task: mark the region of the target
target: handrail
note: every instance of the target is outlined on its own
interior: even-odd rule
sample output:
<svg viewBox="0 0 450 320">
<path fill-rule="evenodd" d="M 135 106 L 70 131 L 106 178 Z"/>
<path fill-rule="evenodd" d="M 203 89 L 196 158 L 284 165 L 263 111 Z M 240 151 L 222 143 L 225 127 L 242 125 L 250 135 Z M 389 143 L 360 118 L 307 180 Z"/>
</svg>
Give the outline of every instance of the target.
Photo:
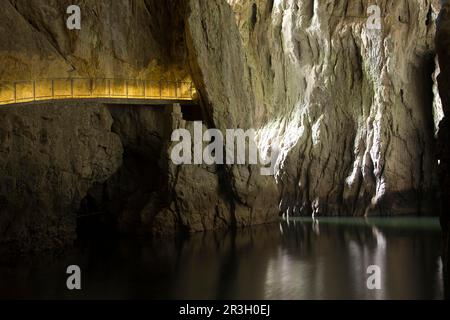
<svg viewBox="0 0 450 320">
<path fill-rule="evenodd" d="M 0 105 L 49 100 L 74 99 L 91 99 L 99 98 L 122 99 L 157 100 L 194 100 L 196 92 L 195 88 L 192 82 L 186 81 L 159 79 L 160 80 L 150 80 L 119 78 L 50 78 L 46 79 L 27 80 L 7 81 L 0 81 Z"/>
</svg>

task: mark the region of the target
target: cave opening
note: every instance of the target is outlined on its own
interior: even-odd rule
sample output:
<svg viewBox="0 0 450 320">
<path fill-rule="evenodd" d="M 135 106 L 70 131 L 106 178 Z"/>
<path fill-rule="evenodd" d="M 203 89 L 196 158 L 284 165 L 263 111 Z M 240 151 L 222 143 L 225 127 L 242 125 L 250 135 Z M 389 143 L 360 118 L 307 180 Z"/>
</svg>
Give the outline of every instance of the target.
<svg viewBox="0 0 450 320">
<path fill-rule="evenodd" d="M 104 237 L 118 237 L 124 235 L 137 235 L 141 222 L 141 212 L 151 198 L 153 194 L 158 192 L 161 186 L 162 170 L 159 164 L 159 158 L 156 154 L 152 157 L 138 153 L 128 147 L 124 147 L 123 164 L 116 173 L 105 182 L 96 184 L 89 190 L 87 195 L 81 202 L 80 209 L 77 215 L 77 236 L 81 239 L 95 239 L 99 236 Z"/>
<path fill-rule="evenodd" d="M 115 222 L 114 218 L 104 207 L 104 203 L 92 195 L 92 191 L 94 188 L 101 187 L 101 185 L 95 187 L 81 200 L 80 208 L 77 213 L 77 226 L 76 231 L 77 235 L 77 239 L 81 241 L 102 238 L 112 238 L 116 233 Z"/>
<path fill-rule="evenodd" d="M 187 121 L 204 121 L 203 111 L 202 110 L 200 105 L 198 104 L 193 104 L 195 105 L 191 105 L 181 108 L 183 119 Z"/>
<path fill-rule="evenodd" d="M 143 228 L 148 227 L 149 221 L 155 215 L 164 199 L 167 181 L 166 159 L 161 159 L 165 155 L 171 132 L 167 126 L 169 118 L 165 106 L 138 107 L 126 105 L 108 106 L 114 121 L 112 131 L 118 135 L 123 146 L 122 164 L 115 174 L 103 183 L 94 184 L 80 203 L 77 213 L 77 237 L 82 240 L 98 239 L 99 237 L 118 238 L 124 235 L 133 237 L 142 234 Z M 190 104 L 182 107 L 182 119 L 189 122 L 196 121 L 204 121 L 203 113 L 199 104 Z M 152 213 L 147 212 L 150 204 L 155 206 Z"/>
<path fill-rule="evenodd" d="M 165 141 L 165 115 L 163 106 L 140 107 L 125 105 L 108 107 L 113 119 L 112 132 L 119 137 L 123 148 L 122 163 L 115 174 L 102 183 L 96 183 L 88 192 L 86 196 L 81 202 L 77 217 L 77 236 L 81 239 L 95 239 L 99 235 L 103 237 L 107 236 L 116 238 L 122 235 L 135 234 L 140 224 L 140 214 L 154 193 L 158 192 L 161 185 L 163 170 L 160 163 Z"/>
<path fill-rule="evenodd" d="M 256 3 L 253 3 L 252 8 L 251 19 L 250 24 L 251 22 L 251 29 L 253 30 L 255 27 L 257 23 L 258 19 L 258 8 Z"/>
</svg>

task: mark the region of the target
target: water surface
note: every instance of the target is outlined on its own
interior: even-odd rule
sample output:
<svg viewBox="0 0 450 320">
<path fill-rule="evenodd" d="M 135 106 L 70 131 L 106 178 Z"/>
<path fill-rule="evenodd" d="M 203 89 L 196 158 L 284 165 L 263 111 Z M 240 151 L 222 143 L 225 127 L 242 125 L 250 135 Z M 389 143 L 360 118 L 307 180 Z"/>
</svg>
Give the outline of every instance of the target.
<svg viewBox="0 0 450 320">
<path fill-rule="evenodd" d="M 440 232 L 438 220 L 425 218 L 381 218 L 377 219 L 325 218 L 317 220 L 303 218 L 235 231 L 196 234 L 186 239 L 166 239 L 147 241 L 125 240 L 111 240 L 101 236 L 60 255 L 45 254 L 38 256 L 5 261 L 0 263 L 0 298 L 70 299 L 74 298 L 101 299 L 139 298 L 144 299 L 439 299 L 443 298 L 442 277 L 442 266 L 440 260 Z M 75 292 L 66 290 L 66 267 L 73 264 L 80 265 L 82 272 L 82 290 Z M 378 265 L 381 271 L 381 290 L 368 290 L 367 285 L 367 268 L 371 265 Z"/>
</svg>

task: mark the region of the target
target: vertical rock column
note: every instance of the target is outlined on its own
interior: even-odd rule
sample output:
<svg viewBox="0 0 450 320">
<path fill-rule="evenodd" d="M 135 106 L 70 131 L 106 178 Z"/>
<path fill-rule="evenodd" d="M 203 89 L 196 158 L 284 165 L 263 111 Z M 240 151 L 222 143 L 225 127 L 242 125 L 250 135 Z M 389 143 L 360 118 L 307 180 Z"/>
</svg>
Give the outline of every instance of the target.
<svg viewBox="0 0 450 320">
<path fill-rule="evenodd" d="M 260 125 L 255 118 L 256 107 L 254 93 L 252 89 L 248 65 L 233 11 L 225 0 L 187 0 L 187 11 L 185 35 L 191 73 L 201 100 L 202 108 L 206 123 L 209 128 L 215 128 L 224 133 L 229 129 L 255 130 L 259 133 Z M 260 175 L 258 165 L 219 165 L 214 167 L 214 182 L 211 186 L 216 187 L 220 195 L 219 200 L 215 208 L 217 214 L 214 221 L 223 224 L 240 227 L 276 221 L 279 214 L 278 206 L 279 200 L 279 193 L 274 178 Z M 204 186 L 206 195 L 212 190 Z"/>
</svg>

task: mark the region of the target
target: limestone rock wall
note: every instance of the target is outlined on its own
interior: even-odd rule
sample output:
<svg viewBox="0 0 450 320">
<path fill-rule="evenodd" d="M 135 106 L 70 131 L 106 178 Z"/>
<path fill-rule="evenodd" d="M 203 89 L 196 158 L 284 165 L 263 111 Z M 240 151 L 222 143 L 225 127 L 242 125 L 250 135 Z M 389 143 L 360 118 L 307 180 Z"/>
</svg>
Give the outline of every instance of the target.
<svg viewBox="0 0 450 320">
<path fill-rule="evenodd" d="M 276 144 L 280 146 L 279 169 L 276 179 L 281 189 L 281 210 L 287 214 L 350 215 L 433 214 L 433 190 L 436 182 L 432 120 L 432 83 L 430 78 L 434 68 L 434 48 L 435 20 L 439 7 L 439 1 L 421 0 L 395 1 L 307 1 L 285 0 L 276 1 L 250 0 L 229 1 L 233 6 L 247 57 L 255 99 L 254 125 L 261 130 L 261 145 Z M 379 5 L 381 16 L 381 30 L 367 28 L 368 7 L 372 4 Z"/>
<path fill-rule="evenodd" d="M 79 211 L 91 206 L 100 208 L 102 203 L 85 203 L 97 201 L 98 188 L 114 179 L 121 181 L 117 176 L 134 164 L 125 151 L 149 153 L 155 144 L 151 133 L 158 128 L 140 128 L 140 124 L 154 126 L 157 118 L 146 119 L 145 114 L 133 114 L 119 118 L 105 106 L 58 102 L 30 106 L 1 108 L 0 207 L 0 244 L 14 243 L 25 249 L 45 249 L 70 243 L 76 236 L 76 218 Z M 61 77 L 80 77 L 156 79 L 160 77 L 184 79 L 189 77 L 186 52 L 183 39 L 183 15 L 177 11 L 176 1 L 157 1 L 151 0 L 115 1 L 81 1 L 81 30 L 69 31 L 66 27 L 66 9 L 73 2 L 64 0 L 41 1 L 3 0 L 0 15 L 0 81 L 11 81 Z M 126 226 L 140 214 L 138 210 L 130 218 L 128 203 L 133 203 L 134 189 L 138 183 L 126 181 L 118 221 Z M 149 177 L 145 173 L 135 174 L 123 174 L 131 181 L 137 176 L 143 179 Z M 133 141 L 126 140 L 136 133 L 142 134 Z M 137 162 L 138 168 L 145 170 L 146 166 Z"/>
<path fill-rule="evenodd" d="M 142 229 L 144 233 L 165 234 L 181 231 L 191 232 L 275 221 L 280 213 L 312 215 L 432 214 L 437 162 L 434 157 L 433 122 L 433 89 L 435 20 L 440 4 L 435 0 L 373 1 L 381 8 L 381 30 L 367 29 L 367 11 L 370 1 L 254 0 L 187 0 L 82 1 L 82 30 L 69 32 L 65 27 L 67 0 L 7 0 L 0 15 L 0 80 L 11 80 L 53 77 L 113 77 L 150 78 L 161 76 L 193 79 L 200 95 L 205 127 L 221 129 L 256 129 L 261 153 L 279 152 L 275 177 L 260 176 L 259 166 L 237 165 L 215 166 L 173 166 L 168 156 L 173 145 L 169 141 L 171 130 L 178 128 L 192 129 L 193 123 L 181 120 L 181 115 L 97 106 L 83 108 L 51 104 L 37 108 L 1 108 L 0 211 L 0 242 L 20 241 L 40 247 L 51 246 L 44 239 L 62 243 L 74 238 L 75 212 L 86 195 L 113 210 L 120 226 Z M 120 207 L 105 199 L 105 195 L 120 195 Z"/>
<path fill-rule="evenodd" d="M 101 106 L 72 104 L 67 106 L 55 105 L 38 105 L 33 108 L 27 107 L 1 108 L 0 113 L 0 244 L 9 243 L 20 249 L 42 249 L 62 246 L 74 239 L 76 224 L 76 212 L 79 208 L 81 201 L 94 183 L 103 183 L 120 167 L 122 162 L 122 145 L 119 137 L 111 132 L 112 117 L 106 108 Z"/>
<path fill-rule="evenodd" d="M 119 1 L 113 0 L 101 1 L 89 0 L 80 2 L 81 14 L 81 30 L 67 30 L 66 20 L 69 16 L 65 10 L 74 3 L 69 0 L 7 0 L 2 3 L 2 11 L 0 15 L 0 80 L 30 80 L 35 78 L 70 77 L 98 77 L 133 78 L 138 79 L 181 78 L 188 77 L 186 52 L 183 48 L 183 17 L 177 10 L 177 1 L 165 1 L 163 6 L 159 0 L 148 0 Z"/>
<path fill-rule="evenodd" d="M 449 145 L 450 133 L 450 124 L 449 120 L 450 110 L 450 21 L 450 4 L 446 0 L 439 17 L 437 34 L 436 39 L 436 45 L 441 72 L 438 78 L 439 92 L 442 99 L 444 118 L 441 122 L 439 127 L 437 155 L 439 162 L 440 205 L 441 223 L 443 231 L 443 256 L 445 281 L 448 290 L 449 287 L 449 280 L 450 232 L 450 215 L 448 210 L 450 203 L 449 192 L 450 194 L 450 149 Z M 449 294 L 447 289 L 446 294 L 448 299 Z"/>
<path fill-rule="evenodd" d="M 0 211 L 0 243 L 14 241 L 39 248 L 67 242 L 74 238 L 77 212 L 89 214 L 93 211 L 104 211 L 110 213 L 120 229 L 126 232 L 140 230 L 147 234 L 171 234 L 181 230 L 191 232 L 267 222 L 277 218 L 277 190 L 272 179 L 259 180 L 249 166 L 237 167 L 173 166 L 168 155 L 171 131 L 179 127 L 192 128 L 192 123 L 171 123 L 172 115 L 161 110 L 122 106 L 110 108 L 96 106 L 80 109 L 75 105 L 57 103 L 38 107 L 1 109 L 5 120 L 4 138 L 8 145 L 20 146 L 14 139 L 29 137 L 28 145 L 6 152 L 0 172 L 4 193 L 4 203 Z M 58 77 L 171 78 L 190 78 L 190 67 L 203 68 L 207 78 L 197 76 L 198 85 L 210 81 L 219 70 L 227 73 L 221 83 L 229 88 L 224 93 L 219 85 L 205 91 L 205 100 L 214 104 L 214 108 L 206 108 L 212 115 L 203 124 L 223 128 L 236 124 L 248 128 L 251 118 L 242 117 L 242 105 L 250 113 L 253 108 L 253 99 L 248 80 L 240 78 L 240 72 L 245 69 L 243 59 L 235 66 L 236 58 L 241 59 L 241 45 L 231 9 L 224 1 L 202 2 L 141 0 L 127 1 L 84 1 L 80 4 L 82 16 L 80 31 L 69 31 L 66 27 L 66 9 L 72 2 L 63 0 L 41 1 L 10 0 L 4 2 L 0 22 L 0 80 L 8 81 Z M 223 51 L 212 64 L 215 53 L 205 49 L 201 31 L 201 22 L 217 36 L 224 24 L 232 27 L 233 32 L 221 43 L 217 37 L 206 43 Z M 195 14 L 191 16 L 188 32 L 185 19 L 190 5 L 197 5 L 191 13 L 200 13 L 206 20 L 202 21 Z M 47 138 L 45 153 L 41 154 L 40 133 Z M 90 121 L 98 114 L 101 127 L 94 127 Z M 217 7 L 224 12 L 218 21 L 214 20 Z M 189 64 L 186 42 L 193 48 Z M 233 100 L 233 111 L 228 107 L 228 98 Z M 229 54 L 227 66 L 220 67 Z M 237 74 L 231 83 L 228 76 Z M 18 219 L 16 211 L 24 218 Z M 230 117 L 231 122 L 221 121 Z"/>
<path fill-rule="evenodd" d="M 187 2 L 186 15 L 186 39 L 191 73 L 202 100 L 202 105 L 205 116 L 205 124 L 210 128 L 217 128 L 225 135 L 226 129 L 254 129 L 255 97 L 251 87 L 250 76 L 244 49 L 240 39 L 239 32 L 234 19 L 234 15 L 229 5 L 224 1 L 191 0 Z M 221 165 L 216 168 L 218 180 L 216 184 L 230 209 L 232 225 L 243 226 L 259 223 L 275 221 L 279 213 L 277 206 L 279 199 L 278 191 L 273 177 L 261 176 L 259 165 Z M 208 183 L 195 185 L 202 190 L 208 190 Z M 204 208 L 205 212 L 213 209 Z M 193 172 L 192 179 L 196 179 Z"/>
</svg>

